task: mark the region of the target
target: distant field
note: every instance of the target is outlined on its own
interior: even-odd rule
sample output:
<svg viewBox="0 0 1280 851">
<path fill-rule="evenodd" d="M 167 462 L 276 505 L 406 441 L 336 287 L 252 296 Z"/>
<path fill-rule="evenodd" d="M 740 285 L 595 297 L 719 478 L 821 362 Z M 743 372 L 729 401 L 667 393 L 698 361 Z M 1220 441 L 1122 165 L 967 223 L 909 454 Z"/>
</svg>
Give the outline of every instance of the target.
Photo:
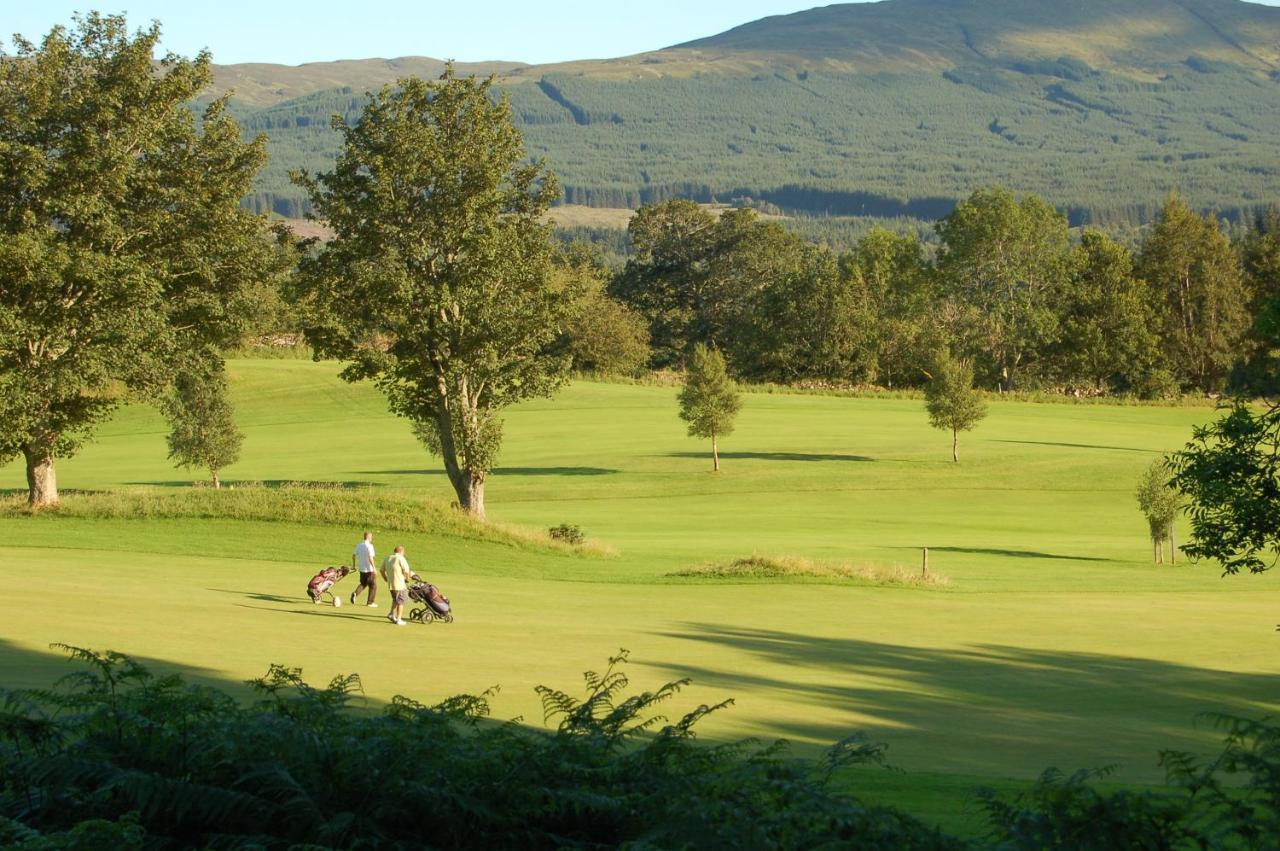
<svg viewBox="0 0 1280 851">
<path fill-rule="evenodd" d="M 0 679 L 7 685 L 45 684 L 67 670 L 50 642 L 118 649 L 215 682 L 240 682 L 276 662 L 300 666 L 315 681 L 358 670 L 371 707 L 401 692 L 425 701 L 502 684 L 495 713 L 541 723 L 534 684 L 571 685 L 621 646 L 632 650 L 637 687 L 688 675 L 695 681 L 671 711 L 733 696 L 737 705 L 705 723 L 704 738 L 786 736 L 803 754 L 857 729 L 890 744 L 889 759 L 904 775 L 849 774 L 851 788 L 962 830 L 976 829 L 967 793 L 977 783 L 1033 778 L 1043 769 L 1118 765 L 1118 782 L 1158 783 L 1160 747 L 1210 750 L 1219 737 L 1202 712 L 1275 713 L 1280 673 L 1271 643 L 1280 613 L 1280 586 L 1274 576 L 1222 579 L 1211 565 L 1154 568 L 1132 493 L 1136 474 L 1161 452 L 1180 446 L 1211 410 L 997 403 L 978 431 L 962 439 L 960 465 L 949 463 L 949 438 L 928 428 L 919 401 L 749 395 L 736 433 L 722 444 L 725 470 L 712 475 L 703 444 L 685 437 L 669 389 L 578 382 L 554 400 L 525 404 L 508 417 L 506 447 L 487 494 L 493 519 L 540 528 L 569 521 L 619 551 L 614 557 L 580 556 L 447 534 L 379 532 L 379 550 L 404 542 L 412 565 L 453 597 L 459 618 L 453 625 L 393 629 L 368 609 L 311 606 L 301 592 L 318 566 L 347 560 L 359 527 L 214 519 L 0 517 L 0 558 L 14 576 L 39 576 L 39 594 L 10 593 L 1 600 Z M 229 481 L 341 481 L 382 493 L 450 500 L 446 479 L 372 389 L 337 382 L 335 365 L 295 361 L 235 361 L 230 364 L 246 442 L 243 462 L 224 474 Z M 146 409 L 123 410 L 79 456 L 58 467 L 63 488 L 182 488 L 194 477 L 167 466 L 160 418 Z M 679 579 L 672 572 L 756 553 L 916 568 L 923 545 L 950 585 L 937 589 Z M 23 472 L 14 464 L 0 470 L 0 482 L 17 489 Z"/>
</svg>

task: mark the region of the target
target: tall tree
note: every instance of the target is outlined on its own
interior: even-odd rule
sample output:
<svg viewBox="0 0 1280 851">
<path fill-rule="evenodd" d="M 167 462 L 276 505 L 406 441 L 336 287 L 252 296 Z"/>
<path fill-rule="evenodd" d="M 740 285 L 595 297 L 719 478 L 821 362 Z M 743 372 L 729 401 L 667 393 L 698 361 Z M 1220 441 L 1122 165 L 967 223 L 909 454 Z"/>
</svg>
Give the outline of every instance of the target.
<svg viewBox="0 0 1280 851">
<path fill-rule="evenodd" d="M 374 95 L 354 124 L 335 116 L 344 143 L 333 172 L 294 176 L 309 192 L 316 214 L 334 231 L 334 237 L 300 267 L 300 278 L 313 318 L 307 335 L 317 354 L 349 361 L 341 376 L 348 381 L 373 380 L 387 396 L 392 411 L 409 419 L 420 438 L 439 452 L 461 509 L 484 517 L 484 486 L 501 444 L 501 410 L 522 399 L 550 394 L 567 379 L 570 357 L 550 345 L 563 334 L 576 309 L 577 293 L 564 291 L 571 279 L 552 275 L 553 247 L 544 214 L 559 192 L 555 177 L 539 162 L 528 162 L 506 98 L 493 98 L 494 80 L 457 77 L 451 66 L 433 83 L 410 77 Z"/>
<path fill-rule="evenodd" d="M 920 352 L 929 350 L 926 343 L 931 323 L 930 311 L 934 296 L 922 247 L 915 236 L 897 234 L 882 228 L 874 228 L 860 240 L 852 253 L 842 263 L 858 299 L 860 337 L 867 380 L 892 388 L 897 384 L 908 384 L 922 376 L 927 365 Z"/>
<path fill-rule="evenodd" d="M 769 273 L 749 291 L 729 342 L 735 367 L 740 373 L 758 379 L 783 382 L 811 379 L 850 381 L 866 369 L 858 362 L 860 353 L 860 313 L 853 289 L 842 274 L 835 256 L 825 248 L 805 244 L 770 223 L 761 233 L 763 245 L 770 246 Z"/>
<path fill-rule="evenodd" d="M 974 387 L 974 370 L 971 362 L 954 358 L 946 351 L 937 357 L 931 372 L 931 377 L 925 391 L 926 410 L 931 424 L 934 428 L 951 431 L 953 439 L 953 462 L 958 462 L 958 433 L 973 429 L 987 414 L 986 406 Z"/>
<path fill-rule="evenodd" d="M 718 439 L 732 433 L 737 415 L 741 407 L 741 397 L 733 381 L 728 375 L 724 357 L 716 350 L 701 344 L 696 344 L 690 357 L 685 386 L 679 394 L 680 417 L 687 423 L 689 436 L 712 440 L 713 471 L 719 471 Z"/>
<path fill-rule="evenodd" d="M 711 297 L 707 267 L 717 221 L 714 215 L 690 200 L 677 199 L 643 207 L 632 218 L 628 227 L 633 253 L 622 273 L 615 279 L 613 293 L 649 319 L 655 366 L 669 366 L 683 363 L 691 340 L 696 338 L 700 315 L 706 311 Z"/>
<path fill-rule="evenodd" d="M 1239 246 L 1247 286 L 1250 294 L 1253 321 L 1250 331 L 1249 361 L 1242 375 L 1237 376 L 1241 385 L 1252 393 L 1271 396 L 1280 395 L 1280 207 L 1271 206 L 1257 216 L 1252 226 L 1241 238 Z"/>
<path fill-rule="evenodd" d="M 55 458 L 69 456 L 129 391 L 154 400 L 186 363 L 218 363 L 217 346 L 233 340 L 251 322 L 253 286 L 288 263 L 266 236 L 265 220 L 238 208 L 265 159 L 265 138 L 246 143 L 222 100 L 210 104 L 199 123 L 187 107 L 211 81 L 209 56 L 153 58 L 160 36 L 158 24 L 131 34 L 123 17 L 91 14 L 77 20 L 74 29 L 54 28 L 38 46 L 18 37 L 16 55 L 0 55 L 0 417 L 0 460 L 19 454 L 25 456 L 30 504 L 50 504 L 58 499 Z"/>
<path fill-rule="evenodd" d="M 1083 233 L 1080 244 L 1073 252 L 1070 282 L 1062 303 L 1062 339 L 1056 353 L 1055 377 L 1065 384 L 1084 384 L 1099 392 L 1127 391 L 1146 396 L 1157 395 L 1168 387 L 1171 380 L 1162 366 L 1155 325 L 1156 312 L 1149 286 L 1133 274 L 1133 261 L 1129 250 L 1099 231 L 1090 229 Z"/>
<path fill-rule="evenodd" d="M 1043 374 L 1043 356 L 1059 338 L 1058 303 L 1067 279 L 1070 246 L 1067 220 L 1044 200 L 1032 195 L 1019 199 L 1003 188 L 979 189 L 936 226 L 943 243 L 937 266 L 943 292 L 976 309 L 978 352 L 1002 390 L 1031 382 Z"/>
<path fill-rule="evenodd" d="M 1205 391 L 1222 390 L 1234 364 L 1242 358 L 1241 343 L 1249 329 L 1248 295 L 1237 255 L 1214 215 L 1198 216 L 1181 197 L 1168 197 L 1158 218 L 1143 243 L 1137 266 L 1139 274 L 1159 294 L 1161 342 L 1167 360 L 1183 385 Z"/>
</svg>

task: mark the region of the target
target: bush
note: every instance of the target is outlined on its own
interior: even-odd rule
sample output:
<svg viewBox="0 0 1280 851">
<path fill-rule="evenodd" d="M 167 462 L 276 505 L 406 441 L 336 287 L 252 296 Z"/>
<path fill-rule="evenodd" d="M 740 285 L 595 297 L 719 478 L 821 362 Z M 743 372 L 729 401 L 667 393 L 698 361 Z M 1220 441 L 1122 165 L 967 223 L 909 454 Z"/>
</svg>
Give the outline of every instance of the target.
<svg viewBox="0 0 1280 851">
<path fill-rule="evenodd" d="M 698 707 L 673 723 L 648 713 L 680 692 L 687 680 L 629 696 L 625 650 L 601 673 L 587 673 L 585 696 L 539 687 L 549 732 L 488 722 L 488 695 L 460 695 L 430 707 L 400 696 L 375 718 L 351 705 L 361 689 L 358 676 L 338 677 L 326 689 L 308 685 L 297 670 L 277 666 L 251 684 L 259 699 L 246 707 L 219 690 L 187 684 L 178 676 L 157 677 L 128 656 L 67 648 L 86 667 L 50 691 L 4 692 L 0 713 L 0 816 L 0 838 L 8 848 L 54 848 L 67 830 L 117 839 L 107 847 L 338 848 L 661 848 L 691 847 L 762 848 L 831 847 L 945 849 L 965 847 L 893 809 L 866 806 L 829 790 L 826 778 L 844 765 L 880 761 L 883 749 L 856 738 L 838 744 L 819 767 L 786 758 L 782 745 L 696 745 L 693 730 L 698 721 L 730 703 Z"/>
<path fill-rule="evenodd" d="M 551 539 L 573 546 L 582 545 L 586 540 L 586 536 L 580 526 L 563 523 L 559 525 L 548 529 L 548 534 Z"/>
</svg>

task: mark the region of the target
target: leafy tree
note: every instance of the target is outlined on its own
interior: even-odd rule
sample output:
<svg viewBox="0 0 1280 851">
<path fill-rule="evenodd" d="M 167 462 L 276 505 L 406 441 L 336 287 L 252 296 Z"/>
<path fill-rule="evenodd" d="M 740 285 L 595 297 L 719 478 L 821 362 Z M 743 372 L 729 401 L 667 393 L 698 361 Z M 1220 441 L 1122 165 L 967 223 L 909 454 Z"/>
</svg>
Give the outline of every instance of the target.
<svg viewBox="0 0 1280 851">
<path fill-rule="evenodd" d="M 994 374 L 999 388 L 1008 389 L 1038 378 L 1045 370 L 1040 360 L 1061 335 L 1058 306 L 1067 278 L 1070 249 L 1067 219 L 1041 198 L 1031 195 L 1019 199 L 1001 187 L 976 191 L 936 226 L 943 243 L 937 266 L 942 291 L 974 309 L 977 354 Z"/>
<path fill-rule="evenodd" d="M 29 503 L 42 506 L 58 500 L 55 458 L 70 456 L 130 391 L 154 400 L 186 363 L 219 361 L 216 347 L 234 340 L 251 323 L 251 286 L 285 267 L 289 258 L 265 237 L 265 220 L 238 208 L 265 159 L 263 137 L 246 144 L 221 99 L 208 106 L 199 125 L 187 105 L 211 82 L 210 57 L 152 59 L 161 34 L 157 24 L 130 35 L 123 17 L 91 14 L 77 20 L 74 29 L 54 28 L 38 46 L 16 37 L 17 55 L 0 55 L 0 422 L 0 461 L 19 454 L 25 457 Z"/>
<path fill-rule="evenodd" d="M 1164 544 L 1168 540 L 1170 551 L 1170 559 L 1173 564 L 1177 562 L 1177 550 L 1174 532 L 1174 524 L 1183 504 L 1182 495 L 1170 485 L 1172 472 L 1166 459 L 1159 459 L 1151 464 L 1140 479 L 1136 494 L 1138 506 L 1148 523 L 1156 563 L 1164 564 Z"/>
<path fill-rule="evenodd" d="M 1251 301 L 1250 312 L 1254 316 L 1250 333 L 1250 360 L 1233 378 L 1232 384 L 1257 394 L 1274 396 L 1280 394 L 1280 207 L 1272 206 L 1257 216 L 1252 226 L 1240 240 L 1239 249 Z"/>
<path fill-rule="evenodd" d="M 925 340 L 930 334 L 932 303 L 935 297 L 920 241 L 914 235 L 901 235 L 876 227 L 859 241 L 854 250 L 842 263 L 855 287 L 860 304 L 860 336 L 869 380 L 891 388 L 898 384 L 910 384 L 927 366 L 918 353 L 927 349 Z"/>
<path fill-rule="evenodd" d="M 836 257 L 827 249 L 804 245 L 794 238 L 779 239 L 770 257 L 771 270 L 765 281 L 752 289 L 731 342 L 735 367 L 743 374 L 759 379 L 783 382 L 811 379 L 848 381 L 866 369 L 860 362 L 860 313 L 853 288 L 842 275 Z"/>
<path fill-rule="evenodd" d="M 948 353 L 942 353 L 935 362 L 930 380 L 925 389 L 926 408 L 931 426 L 941 430 L 950 430 L 953 437 L 953 462 L 958 462 L 958 433 L 972 429 L 987 415 L 986 405 L 974 388 L 974 370 L 971 362 L 954 358 Z"/>
<path fill-rule="evenodd" d="M 633 255 L 614 283 L 614 294 L 645 316 L 650 323 L 655 366 L 669 366 L 683 363 L 690 341 L 694 339 L 699 315 L 711 300 L 706 267 L 717 218 L 693 201 L 677 199 L 659 204 L 642 207 L 631 219 L 628 227 Z"/>
<path fill-rule="evenodd" d="M 1238 258 L 1214 216 L 1198 216 L 1181 197 L 1170 196 L 1143 243 L 1136 269 L 1159 296 L 1161 342 L 1168 362 L 1183 385 L 1210 392 L 1222 389 L 1234 363 L 1241 357 L 1240 346 L 1250 325 L 1247 314 L 1248 298 Z"/>
<path fill-rule="evenodd" d="M 1097 391 L 1132 391 L 1144 396 L 1160 395 L 1161 390 L 1167 390 L 1171 379 L 1163 369 L 1155 330 L 1156 314 L 1148 285 L 1133 275 L 1133 261 L 1129 251 L 1098 230 L 1088 229 L 1083 233 L 1080 245 L 1074 249 L 1070 284 L 1066 292 L 1062 309 L 1063 333 L 1055 370 L 1060 380 L 1068 384 L 1080 382 Z"/>
<path fill-rule="evenodd" d="M 238 460 L 244 436 L 235 423 L 233 407 L 229 401 L 226 377 L 221 370 L 180 375 L 163 407 L 171 423 L 171 431 L 167 438 L 170 458 L 181 468 L 199 467 L 208 470 L 215 488 L 220 488 L 219 471 L 233 464 Z"/>
<path fill-rule="evenodd" d="M 1192 442 L 1172 457 L 1174 486 L 1188 498 L 1191 527 L 1190 543 L 1182 548 L 1191 557 L 1217 560 L 1228 575 L 1243 569 L 1257 574 L 1268 570 L 1280 554 L 1280 404 L 1255 413 L 1245 402 L 1237 402 L 1226 414 L 1208 425 L 1196 428 Z"/>
<path fill-rule="evenodd" d="M 332 125 L 343 135 L 343 149 L 332 172 L 295 177 L 309 192 L 317 215 L 334 231 L 334 237 L 300 267 L 303 290 L 313 316 L 307 335 L 318 355 L 350 361 L 341 376 L 348 381 L 374 380 L 387 397 L 392 411 L 411 420 L 416 434 L 441 457 L 461 508 L 483 518 L 485 482 L 501 446 L 501 410 L 525 398 L 549 395 L 566 380 L 571 359 L 551 348 L 573 318 L 578 296 L 553 274 L 553 244 L 543 215 L 560 191 L 542 162 L 528 162 L 506 98 L 493 99 L 494 80 L 456 77 L 451 66 L 434 83 L 408 77 L 374 95 L 354 124 L 337 115 Z"/>
<path fill-rule="evenodd" d="M 610 296 L 606 291 L 608 275 L 593 255 L 583 253 L 575 247 L 557 265 L 557 273 L 571 279 L 566 288 L 580 293 L 577 314 L 567 326 L 565 341 L 575 369 L 618 375 L 632 375 L 644 368 L 650 358 L 649 327 L 643 316 L 624 303 Z"/>
<path fill-rule="evenodd" d="M 713 470 L 719 471 L 718 438 L 732 434 L 735 419 L 741 407 L 740 395 L 734 383 L 728 376 L 724 357 L 716 350 L 697 343 L 690 358 L 685 385 L 679 395 L 680 416 L 688 425 L 689 436 L 712 440 Z"/>
</svg>

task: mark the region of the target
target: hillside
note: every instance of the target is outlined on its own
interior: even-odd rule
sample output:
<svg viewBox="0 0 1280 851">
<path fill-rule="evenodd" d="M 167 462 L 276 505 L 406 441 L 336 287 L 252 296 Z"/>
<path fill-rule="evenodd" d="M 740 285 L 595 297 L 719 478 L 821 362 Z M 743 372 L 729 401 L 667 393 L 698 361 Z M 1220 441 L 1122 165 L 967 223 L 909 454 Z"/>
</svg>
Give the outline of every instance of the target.
<svg viewBox="0 0 1280 851">
<path fill-rule="evenodd" d="M 621 208 L 678 195 L 723 202 L 739 198 L 766 201 L 795 213 L 935 218 L 978 186 L 998 182 L 1046 196 L 1080 223 L 1143 221 L 1166 193 L 1177 187 L 1200 206 L 1237 215 L 1280 196 L 1280 169 L 1271 140 L 1280 132 L 1280 9 L 1233 0 L 1082 0 L 1068 4 L 1040 0 L 885 0 L 879 3 L 843 4 L 753 22 L 716 36 L 629 58 L 539 66 L 500 62 L 461 67 L 461 71 L 500 74 L 532 154 L 546 157 L 561 176 L 569 203 Z M 301 213 L 302 198 L 285 177 L 292 167 L 323 168 L 337 145 L 327 119 L 334 112 L 357 115 L 364 91 L 409 72 L 431 77 L 441 68 L 439 60 L 411 58 L 299 66 L 224 66 L 217 70 L 217 87 L 237 90 L 236 109 L 248 133 L 268 132 L 274 156 L 252 204 L 291 216 Z"/>
</svg>

